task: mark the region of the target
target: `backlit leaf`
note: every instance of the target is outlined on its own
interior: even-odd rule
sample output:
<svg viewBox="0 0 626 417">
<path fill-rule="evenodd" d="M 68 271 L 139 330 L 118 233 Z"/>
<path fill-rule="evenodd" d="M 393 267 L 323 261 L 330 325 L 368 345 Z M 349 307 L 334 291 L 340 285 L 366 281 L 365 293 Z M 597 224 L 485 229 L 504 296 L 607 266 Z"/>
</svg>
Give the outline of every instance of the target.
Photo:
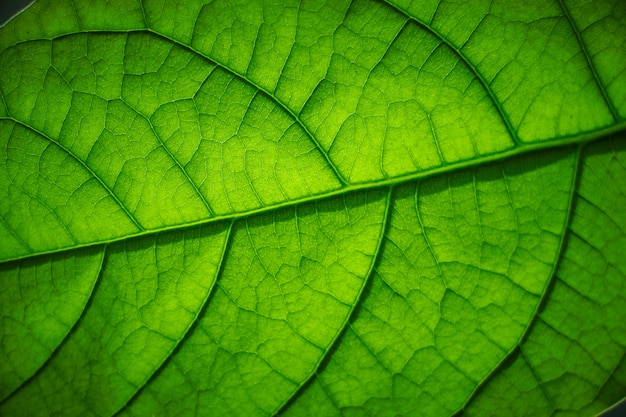
<svg viewBox="0 0 626 417">
<path fill-rule="evenodd" d="M 626 396 L 626 25 L 626 3 L 619 1 L 338 1 L 142 0 L 128 1 L 39 0 L 0 29 L 0 415 L 60 415 L 373 416 L 596 415 Z"/>
</svg>

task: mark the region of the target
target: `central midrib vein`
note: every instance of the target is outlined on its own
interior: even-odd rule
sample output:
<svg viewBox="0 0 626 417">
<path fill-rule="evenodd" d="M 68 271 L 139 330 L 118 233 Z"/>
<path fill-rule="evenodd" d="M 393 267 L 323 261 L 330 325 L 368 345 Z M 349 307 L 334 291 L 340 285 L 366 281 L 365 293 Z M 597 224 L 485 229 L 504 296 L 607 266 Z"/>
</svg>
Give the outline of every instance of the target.
<svg viewBox="0 0 626 417">
<path fill-rule="evenodd" d="M 562 148 L 572 145 L 591 142 L 612 134 L 626 132 L 626 121 L 612 126 L 594 131 L 547 141 L 532 143 L 522 147 L 516 147 L 486 156 L 444 165 L 427 171 L 411 173 L 393 178 L 349 185 L 322 193 L 293 200 L 274 204 L 242 212 L 224 214 L 192 222 L 153 229 L 148 229 L 121 237 L 90 242 L 73 246 L 54 249 L 1 260 L 0 264 L 7 262 L 15 261 L 87 247 L 123 241 L 132 238 L 188 228 L 215 222 L 233 220 L 285 208 L 317 201 L 349 193 L 391 186 L 407 182 L 420 180 L 434 176 L 441 175 L 487 163 L 501 161 L 540 150 Z M 0 117 L 0 120 L 14 120 L 9 117 Z"/>
</svg>

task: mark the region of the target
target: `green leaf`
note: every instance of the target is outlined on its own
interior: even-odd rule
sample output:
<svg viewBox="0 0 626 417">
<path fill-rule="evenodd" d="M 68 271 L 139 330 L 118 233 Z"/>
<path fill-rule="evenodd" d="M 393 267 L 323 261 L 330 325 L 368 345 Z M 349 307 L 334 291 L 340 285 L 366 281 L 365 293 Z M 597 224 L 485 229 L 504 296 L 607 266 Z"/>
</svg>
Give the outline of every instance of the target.
<svg viewBox="0 0 626 417">
<path fill-rule="evenodd" d="M 136 415 L 493 416 L 596 415 L 626 396 L 626 53 L 626 4 L 618 0 L 505 2 L 317 1 L 100 1 L 40 0 L 0 29 L 0 415 Z"/>
</svg>

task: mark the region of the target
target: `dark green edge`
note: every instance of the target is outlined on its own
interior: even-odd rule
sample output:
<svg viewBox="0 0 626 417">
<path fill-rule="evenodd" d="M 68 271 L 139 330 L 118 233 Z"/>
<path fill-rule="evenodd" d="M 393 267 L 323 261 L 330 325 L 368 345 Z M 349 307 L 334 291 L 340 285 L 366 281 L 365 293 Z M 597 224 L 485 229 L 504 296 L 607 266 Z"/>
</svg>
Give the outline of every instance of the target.
<svg viewBox="0 0 626 417">
<path fill-rule="evenodd" d="M 557 281 L 563 281 L 558 277 L 559 268 L 571 234 L 575 232 L 570 229 L 577 203 L 578 187 L 582 173 L 585 154 L 585 148 L 594 142 L 586 142 L 578 145 L 575 150 L 576 156 L 575 169 L 572 181 L 570 201 L 559 248 L 557 252 L 551 275 L 543 289 L 539 300 L 525 330 L 511 350 L 507 353 L 485 378 L 480 381 L 461 407 L 450 416 L 453 417 L 461 417 L 472 403 L 489 384 L 493 380 L 499 376 L 501 371 L 508 368 L 519 356 L 525 361 L 535 379 L 542 394 L 553 409 L 552 414 L 559 411 L 570 412 L 577 412 L 573 410 L 560 410 L 555 406 L 551 397 L 544 389 L 542 379 L 538 377 L 522 350 L 524 344 L 533 330 L 543 311 L 549 302 L 551 294 Z M 626 351 L 608 374 L 603 384 L 599 386 L 591 402 L 585 406 L 591 406 L 601 393 L 615 371 L 622 363 L 626 357 Z M 626 411 L 626 398 L 622 398 L 608 408 L 596 415 L 601 416 L 615 407 Z M 613 136 L 603 138 L 608 141 L 619 138 Z M 563 284 L 569 287 L 568 283 Z"/>
</svg>

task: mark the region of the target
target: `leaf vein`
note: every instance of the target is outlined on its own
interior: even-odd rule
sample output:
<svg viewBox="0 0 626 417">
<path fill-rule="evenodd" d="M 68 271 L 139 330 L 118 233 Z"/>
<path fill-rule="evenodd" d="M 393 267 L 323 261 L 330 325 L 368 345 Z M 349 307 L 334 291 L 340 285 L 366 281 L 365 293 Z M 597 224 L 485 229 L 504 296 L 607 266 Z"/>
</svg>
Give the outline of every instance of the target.
<svg viewBox="0 0 626 417">
<path fill-rule="evenodd" d="M 568 8 L 565 4 L 563 0 L 558 0 L 558 4 L 562 8 L 564 15 L 576 37 L 582 53 L 585 58 L 587 65 L 591 72 L 594 80 L 614 120 L 619 122 L 620 118 L 616 109 L 613 103 L 608 96 L 607 92 L 600 79 L 598 72 L 597 72 L 591 56 L 583 39 L 581 31 L 574 21 Z"/>
<path fill-rule="evenodd" d="M 514 128 L 510 119 L 489 83 L 478 69 L 461 50 L 454 45 L 445 37 L 427 23 L 410 14 L 407 10 L 390 2 L 389 0 L 383 0 L 389 7 L 393 8 L 406 16 L 415 22 L 426 31 L 439 39 L 452 51 L 456 54 L 467 67 L 475 74 L 476 78 L 489 96 L 513 141 L 518 146 L 523 144 Z"/>
<path fill-rule="evenodd" d="M 101 185 L 120 207 L 140 232 L 145 230 L 131 213 L 109 186 L 105 184 L 103 180 L 83 161 L 76 155 L 58 141 L 24 122 L 13 117 L 0 117 L 0 120 L 9 120 L 29 130 L 59 147 L 59 148 L 76 161 Z"/>
<path fill-rule="evenodd" d="M 97 290 L 101 282 L 106 260 L 106 255 L 107 247 L 105 244 L 100 251 L 100 263 L 97 275 L 93 282 L 93 285 L 84 307 L 82 311 L 67 333 L 63 337 L 47 358 L 34 373 L 20 383 L 16 388 L 0 401 L 0 407 L 6 403 L 17 394 L 25 387 L 31 383 L 48 367 L 51 362 L 59 353 L 62 348 L 69 340 L 82 321 L 90 307 L 93 301 L 93 296 Z"/>
</svg>

